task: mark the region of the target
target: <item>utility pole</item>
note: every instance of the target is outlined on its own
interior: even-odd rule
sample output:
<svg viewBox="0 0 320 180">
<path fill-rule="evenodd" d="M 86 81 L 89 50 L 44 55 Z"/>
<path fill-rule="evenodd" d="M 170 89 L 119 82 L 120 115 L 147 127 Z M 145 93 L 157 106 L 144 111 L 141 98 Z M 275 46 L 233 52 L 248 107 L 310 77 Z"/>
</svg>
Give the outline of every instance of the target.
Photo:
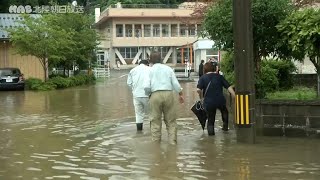
<svg viewBox="0 0 320 180">
<path fill-rule="evenodd" d="M 255 143 L 255 138 L 256 134 L 255 129 L 255 90 L 254 83 L 255 85 L 254 74 L 253 47 L 252 19 L 251 10 L 251 0 L 233 0 L 233 26 L 235 57 L 236 98 L 235 99 L 235 119 L 237 139 L 238 142 L 251 143 Z"/>
</svg>

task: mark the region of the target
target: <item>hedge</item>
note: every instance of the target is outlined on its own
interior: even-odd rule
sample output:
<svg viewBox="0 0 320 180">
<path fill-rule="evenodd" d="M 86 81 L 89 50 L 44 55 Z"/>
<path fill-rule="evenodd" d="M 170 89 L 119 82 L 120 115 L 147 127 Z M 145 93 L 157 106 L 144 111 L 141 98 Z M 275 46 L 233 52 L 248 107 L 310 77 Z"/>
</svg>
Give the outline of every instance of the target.
<svg viewBox="0 0 320 180">
<path fill-rule="evenodd" d="M 51 78 L 46 82 L 44 82 L 40 79 L 34 78 L 30 78 L 26 80 L 26 89 L 31 90 L 45 91 L 50 90 L 67 88 L 77 86 L 88 84 L 91 84 L 95 83 L 96 78 L 92 75 L 86 75 L 80 74 L 82 75 L 78 75 L 71 77 L 69 77 L 55 76 Z"/>
</svg>

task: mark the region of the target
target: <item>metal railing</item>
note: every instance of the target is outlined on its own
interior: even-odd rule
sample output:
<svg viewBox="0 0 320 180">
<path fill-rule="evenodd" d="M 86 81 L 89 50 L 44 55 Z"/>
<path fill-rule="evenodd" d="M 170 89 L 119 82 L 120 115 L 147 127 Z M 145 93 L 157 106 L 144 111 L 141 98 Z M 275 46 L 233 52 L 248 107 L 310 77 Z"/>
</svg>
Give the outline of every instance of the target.
<svg viewBox="0 0 320 180">
<path fill-rule="evenodd" d="M 110 68 L 94 68 L 93 71 L 95 77 L 98 78 L 109 78 L 110 76 Z"/>
</svg>

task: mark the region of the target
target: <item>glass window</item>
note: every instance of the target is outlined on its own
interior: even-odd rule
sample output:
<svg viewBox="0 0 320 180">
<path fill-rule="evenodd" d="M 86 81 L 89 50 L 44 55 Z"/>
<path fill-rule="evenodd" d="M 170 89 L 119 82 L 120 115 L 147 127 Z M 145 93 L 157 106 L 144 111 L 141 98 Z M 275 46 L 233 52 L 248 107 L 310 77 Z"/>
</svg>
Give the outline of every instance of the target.
<svg viewBox="0 0 320 180">
<path fill-rule="evenodd" d="M 122 57 L 125 58 L 125 48 L 118 48 L 119 51 Z"/>
<path fill-rule="evenodd" d="M 125 27 L 126 33 L 126 37 L 133 37 L 132 29 L 132 25 L 130 24 L 126 24 Z"/>
<path fill-rule="evenodd" d="M 149 24 L 144 24 L 144 37 L 151 37 L 151 25 Z"/>
<path fill-rule="evenodd" d="M 178 35 L 178 25 L 176 24 L 171 24 L 171 37 L 177 37 Z"/>
<path fill-rule="evenodd" d="M 169 25 L 167 24 L 162 24 L 162 37 L 169 37 Z"/>
<path fill-rule="evenodd" d="M 136 47 L 128 47 L 124 48 L 118 48 L 119 51 L 121 55 L 124 59 L 133 59 L 137 53 L 138 52 L 138 48 Z"/>
<path fill-rule="evenodd" d="M 187 36 L 187 31 L 188 29 L 186 24 L 180 24 L 180 36 L 185 37 Z"/>
<path fill-rule="evenodd" d="M 121 24 L 117 24 L 116 27 L 116 37 L 123 37 L 123 25 Z"/>
<path fill-rule="evenodd" d="M 153 37 L 160 37 L 160 24 L 154 24 L 153 27 Z"/>
<path fill-rule="evenodd" d="M 169 47 L 160 47 L 160 51 L 161 59 L 164 59 L 167 54 L 169 50 Z"/>
<path fill-rule="evenodd" d="M 189 36 L 195 36 L 196 34 L 196 29 L 195 24 L 191 24 L 191 26 L 190 24 L 188 28 L 189 34 Z"/>
<path fill-rule="evenodd" d="M 200 34 L 202 29 L 201 24 L 197 24 L 197 31 L 196 29 L 198 36 Z"/>
<path fill-rule="evenodd" d="M 140 24 L 136 24 L 134 25 L 135 33 L 135 37 L 142 37 L 142 25 Z"/>
<path fill-rule="evenodd" d="M 104 61 L 105 57 L 104 59 L 104 55 L 100 55 L 100 60 Z"/>
<path fill-rule="evenodd" d="M 125 58 L 130 58 L 131 56 L 130 48 L 125 48 L 125 52 L 126 50 L 125 54 Z"/>
<path fill-rule="evenodd" d="M 219 50 L 213 49 L 207 49 L 206 51 L 206 55 L 209 56 L 214 56 L 218 57 L 219 52 L 217 51 Z"/>
</svg>

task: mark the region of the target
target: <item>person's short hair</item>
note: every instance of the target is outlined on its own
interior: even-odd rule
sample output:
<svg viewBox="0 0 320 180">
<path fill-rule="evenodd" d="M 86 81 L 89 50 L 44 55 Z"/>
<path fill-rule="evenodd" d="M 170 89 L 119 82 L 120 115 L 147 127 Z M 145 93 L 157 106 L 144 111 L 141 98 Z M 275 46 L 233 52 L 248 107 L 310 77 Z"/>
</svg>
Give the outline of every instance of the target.
<svg viewBox="0 0 320 180">
<path fill-rule="evenodd" d="M 161 63 L 161 56 L 159 52 L 152 52 L 150 55 L 150 62 L 154 64 L 159 63 Z"/>
<path fill-rule="evenodd" d="M 204 63 L 204 60 L 201 60 L 201 63 Z"/>
<path fill-rule="evenodd" d="M 214 62 L 211 62 L 213 66 L 213 72 L 217 71 L 217 69 L 219 66 L 218 62 L 216 61 L 212 61 Z"/>
<path fill-rule="evenodd" d="M 149 61 L 147 60 L 140 60 L 139 62 L 139 66 L 140 64 L 149 65 Z"/>
<path fill-rule="evenodd" d="M 203 69 L 203 73 L 205 74 L 209 72 L 215 72 L 214 69 L 214 67 L 212 63 L 211 62 L 207 62 L 206 64 L 205 62 Z"/>
</svg>

